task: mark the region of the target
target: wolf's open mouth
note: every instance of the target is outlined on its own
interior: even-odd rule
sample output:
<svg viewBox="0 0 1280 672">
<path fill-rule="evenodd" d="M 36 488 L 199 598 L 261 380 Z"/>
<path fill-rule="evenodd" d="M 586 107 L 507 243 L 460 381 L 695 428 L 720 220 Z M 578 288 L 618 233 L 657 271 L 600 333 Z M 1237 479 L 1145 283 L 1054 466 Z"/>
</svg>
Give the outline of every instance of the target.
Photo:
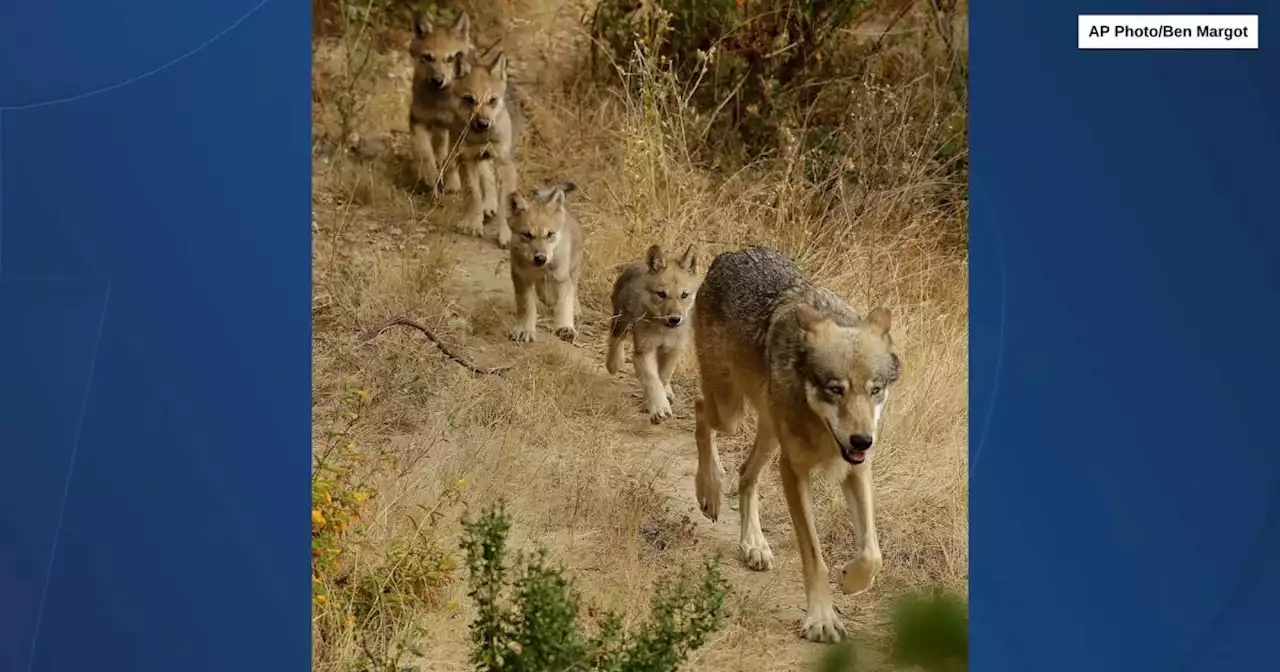
<svg viewBox="0 0 1280 672">
<path fill-rule="evenodd" d="M 863 463 L 866 459 L 867 455 L 867 451 L 846 450 L 842 449 L 841 454 L 844 459 L 851 464 L 856 465 Z"/>
</svg>

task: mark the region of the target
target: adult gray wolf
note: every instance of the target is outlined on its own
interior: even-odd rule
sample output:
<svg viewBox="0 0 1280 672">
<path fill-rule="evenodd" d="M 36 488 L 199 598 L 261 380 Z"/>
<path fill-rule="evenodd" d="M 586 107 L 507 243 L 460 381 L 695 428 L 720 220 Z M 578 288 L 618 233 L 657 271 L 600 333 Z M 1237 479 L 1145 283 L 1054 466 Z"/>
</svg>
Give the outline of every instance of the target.
<svg viewBox="0 0 1280 672">
<path fill-rule="evenodd" d="M 420 11 L 412 15 L 413 33 L 409 48 L 414 64 L 409 122 L 412 139 L 414 167 L 418 180 L 429 189 L 452 193 L 459 191 L 461 183 L 456 166 L 448 160 L 451 153 L 450 129 L 454 124 L 450 88 L 454 81 L 459 63 L 472 57 L 475 47 L 471 37 L 469 16 L 464 12 L 448 27 L 437 26 L 425 20 Z"/>
<path fill-rule="evenodd" d="M 457 157 L 461 180 L 467 189 L 467 204 L 464 211 L 462 228 L 472 235 L 483 236 L 484 222 L 491 217 L 497 230 L 496 236 L 499 247 L 506 248 L 512 238 L 507 217 L 511 194 L 518 192 L 515 147 L 523 128 L 523 116 L 507 73 L 507 57 L 503 51 L 495 49 L 496 53 L 488 63 L 480 63 L 467 59 L 459 60 L 452 90 L 453 125 L 450 133 L 460 137 Z"/>
<path fill-rule="evenodd" d="M 517 192 L 510 195 L 512 241 L 509 248 L 511 271 L 518 321 L 511 333 L 512 340 L 523 343 L 535 341 L 537 312 L 534 296 L 553 312 L 556 336 L 571 343 L 576 336 L 575 313 L 578 303 L 577 291 L 583 256 L 583 238 L 581 225 L 566 205 L 566 194 L 575 190 L 575 184 L 563 182 L 538 189 L 527 197 Z"/>
<path fill-rule="evenodd" d="M 623 340 L 629 332 L 632 336 L 635 373 L 644 393 L 646 408 L 650 421 L 656 424 L 671 415 L 674 398 L 670 380 L 680 356 L 687 345 L 691 322 L 688 315 L 694 304 L 699 285 L 697 255 L 693 246 L 688 247 L 684 254 L 673 263 L 667 262 L 660 246 L 655 244 L 649 248 L 643 261 L 631 263 L 623 268 L 615 281 L 611 295 L 612 319 L 605 365 L 610 374 L 616 374 L 623 362 Z"/>
<path fill-rule="evenodd" d="M 758 571 L 772 569 L 773 555 L 759 525 L 758 476 L 781 447 L 781 479 L 802 562 L 807 604 L 802 635 L 812 641 L 837 641 L 846 632 L 832 605 L 826 565 L 819 546 L 811 498 L 811 472 L 825 466 L 837 474 L 862 549 L 842 568 L 840 584 L 844 593 L 855 594 L 870 588 L 883 562 L 876 531 L 871 464 L 888 389 L 899 379 L 901 366 L 890 335 L 891 313 L 879 307 L 861 318 L 835 293 L 813 284 L 791 260 L 774 249 L 755 247 L 716 256 L 703 281 L 692 316 L 702 395 L 695 402 L 698 467 L 695 483 L 696 497 L 706 517 L 717 520 L 722 500 L 724 471 L 714 440 L 715 432 L 734 433 L 742 420 L 745 403 L 750 403 L 759 419 L 755 442 L 739 471 L 740 552 L 747 566 Z"/>
</svg>

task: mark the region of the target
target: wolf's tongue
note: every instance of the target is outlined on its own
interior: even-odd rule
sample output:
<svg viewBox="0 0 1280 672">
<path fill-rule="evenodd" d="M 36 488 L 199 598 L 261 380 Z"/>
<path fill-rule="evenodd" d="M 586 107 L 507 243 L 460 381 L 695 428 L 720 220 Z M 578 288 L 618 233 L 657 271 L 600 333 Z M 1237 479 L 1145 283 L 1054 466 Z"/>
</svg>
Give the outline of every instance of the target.
<svg viewBox="0 0 1280 672">
<path fill-rule="evenodd" d="M 859 464 L 865 461 L 866 455 L 866 451 L 850 451 L 847 456 L 850 462 L 854 464 Z"/>
</svg>

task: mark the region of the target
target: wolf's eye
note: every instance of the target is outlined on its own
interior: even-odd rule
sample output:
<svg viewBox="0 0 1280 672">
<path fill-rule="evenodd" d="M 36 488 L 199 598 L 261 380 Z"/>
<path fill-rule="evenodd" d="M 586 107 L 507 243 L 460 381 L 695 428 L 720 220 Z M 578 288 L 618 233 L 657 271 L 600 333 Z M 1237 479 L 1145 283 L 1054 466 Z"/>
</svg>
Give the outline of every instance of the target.
<svg viewBox="0 0 1280 672">
<path fill-rule="evenodd" d="M 689 292 L 685 291 L 681 293 L 681 298 L 683 299 L 687 299 L 689 295 Z"/>
<path fill-rule="evenodd" d="M 427 53 L 422 56 L 422 61 L 429 63 L 434 62 L 435 59 L 433 54 Z"/>
<path fill-rule="evenodd" d="M 874 397 L 879 395 L 884 389 L 880 386 L 873 386 L 869 391 L 870 396 Z"/>
<path fill-rule="evenodd" d="M 663 290 L 660 290 L 656 292 L 655 293 L 658 299 L 665 299 L 669 296 L 667 292 Z"/>
<path fill-rule="evenodd" d="M 469 94 L 462 96 L 463 103 L 469 106 L 475 105 L 476 101 L 475 97 Z"/>
<path fill-rule="evenodd" d="M 530 232 L 525 232 L 521 234 L 523 239 L 527 241 L 531 241 L 534 237 L 532 233 Z"/>
<path fill-rule="evenodd" d="M 556 232 L 554 231 L 549 231 L 546 235 L 547 240 L 548 239 L 552 239 L 556 236 Z"/>
<path fill-rule="evenodd" d="M 452 63 L 455 59 L 457 56 L 457 54 L 450 54 L 445 57 L 446 62 L 448 62 Z"/>
<path fill-rule="evenodd" d="M 845 393 L 845 389 L 843 385 L 836 383 L 838 384 L 832 384 L 827 386 L 827 391 L 832 395 L 838 397 L 842 397 Z"/>
</svg>

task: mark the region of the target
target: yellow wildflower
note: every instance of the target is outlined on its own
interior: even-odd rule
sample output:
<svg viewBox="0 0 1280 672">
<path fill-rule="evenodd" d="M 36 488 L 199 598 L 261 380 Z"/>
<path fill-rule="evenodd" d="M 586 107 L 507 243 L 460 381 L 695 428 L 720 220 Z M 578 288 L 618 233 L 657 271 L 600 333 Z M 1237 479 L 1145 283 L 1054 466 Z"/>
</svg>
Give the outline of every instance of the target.
<svg viewBox="0 0 1280 672">
<path fill-rule="evenodd" d="M 358 491 L 353 494 L 353 498 L 354 502 L 358 505 L 363 503 L 369 498 L 369 494 L 362 491 Z"/>
<path fill-rule="evenodd" d="M 319 509 L 313 509 L 312 514 L 312 521 L 314 525 L 319 526 L 323 526 L 326 521 L 323 515 Z"/>
</svg>

